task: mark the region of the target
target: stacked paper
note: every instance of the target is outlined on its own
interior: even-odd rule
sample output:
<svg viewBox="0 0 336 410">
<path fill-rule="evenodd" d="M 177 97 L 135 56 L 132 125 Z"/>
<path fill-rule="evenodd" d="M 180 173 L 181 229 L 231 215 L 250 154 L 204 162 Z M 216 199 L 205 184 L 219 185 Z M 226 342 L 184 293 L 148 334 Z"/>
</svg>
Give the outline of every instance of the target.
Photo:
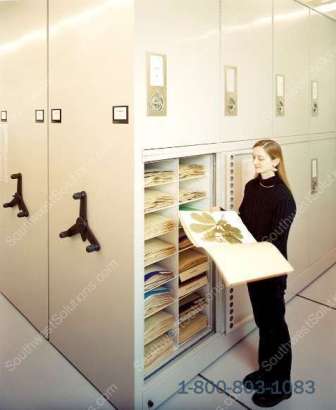
<svg viewBox="0 0 336 410">
<path fill-rule="evenodd" d="M 179 168 L 179 177 L 181 180 L 189 178 L 198 176 L 202 176 L 205 174 L 205 170 L 203 165 L 197 164 L 181 164 Z"/>
<path fill-rule="evenodd" d="M 208 324 L 208 319 L 206 315 L 202 313 L 198 313 L 190 320 L 184 322 L 180 324 L 179 329 L 179 344 L 183 343 L 187 341 L 193 336 L 197 333 L 206 328 Z"/>
<path fill-rule="evenodd" d="M 184 250 L 188 248 L 193 246 L 193 245 L 189 239 L 185 236 L 180 238 L 179 239 L 179 250 L 183 251 Z"/>
<path fill-rule="evenodd" d="M 149 343 L 166 332 L 174 328 L 175 320 L 174 315 L 169 313 L 165 311 L 160 311 L 160 312 L 146 319 L 145 320 L 145 325 L 144 341 L 145 345 Z"/>
<path fill-rule="evenodd" d="M 145 215 L 145 240 L 161 235 L 165 234 L 173 230 L 177 227 L 177 223 L 173 219 L 157 213 Z"/>
<path fill-rule="evenodd" d="M 194 246 L 193 245 L 185 233 L 182 227 L 179 231 L 179 250 L 184 250 L 192 246 Z"/>
<path fill-rule="evenodd" d="M 205 191 L 201 191 L 193 190 L 192 191 L 185 189 L 180 189 L 179 194 L 179 201 L 180 203 L 193 200 L 200 199 L 206 197 L 206 193 Z"/>
<path fill-rule="evenodd" d="M 145 318 L 165 308 L 174 301 L 174 297 L 170 292 L 169 288 L 162 286 L 163 287 L 158 287 L 151 290 L 145 292 Z"/>
<path fill-rule="evenodd" d="M 150 187 L 148 186 L 154 185 L 161 184 L 173 181 L 175 175 L 174 171 L 164 170 L 160 170 L 152 168 L 146 168 L 145 171 L 145 187 Z"/>
<path fill-rule="evenodd" d="M 195 315 L 203 310 L 207 305 L 208 304 L 206 298 L 200 295 L 196 292 L 193 293 L 180 300 L 179 309 L 179 322 L 180 324 L 188 320 L 192 319 Z"/>
<path fill-rule="evenodd" d="M 187 280 L 180 285 L 179 288 L 179 298 L 181 298 L 208 284 L 208 279 L 206 274 L 202 274 L 202 275 L 197 276 L 194 278 Z"/>
<path fill-rule="evenodd" d="M 152 264 L 175 253 L 176 249 L 174 245 L 161 239 L 155 238 L 149 240 L 145 242 L 145 266 Z"/>
<path fill-rule="evenodd" d="M 179 255 L 179 271 L 180 279 L 182 282 L 187 280 L 204 272 L 208 269 L 208 257 L 204 254 L 195 249 L 189 249 Z"/>
<path fill-rule="evenodd" d="M 182 272 L 198 265 L 209 260 L 208 259 L 207 255 L 195 249 L 189 249 L 179 255 L 179 271 Z"/>
<path fill-rule="evenodd" d="M 152 189 L 145 189 L 145 202 L 144 209 L 145 207 L 145 212 L 147 212 L 174 205 L 176 201 L 175 200 L 172 194 Z"/>
<path fill-rule="evenodd" d="M 159 265 L 149 265 L 145 270 L 145 278 L 144 276 L 145 284 L 145 291 L 147 291 L 161 285 L 174 277 L 174 274 L 170 271 L 166 269 Z"/>
<path fill-rule="evenodd" d="M 175 349 L 174 342 L 172 338 L 166 334 L 164 334 L 150 343 L 145 346 L 144 353 L 144 364 L 145 372 L 156 365 L 160 362 L 167 358 L 173 353 Z"/>
</svg>

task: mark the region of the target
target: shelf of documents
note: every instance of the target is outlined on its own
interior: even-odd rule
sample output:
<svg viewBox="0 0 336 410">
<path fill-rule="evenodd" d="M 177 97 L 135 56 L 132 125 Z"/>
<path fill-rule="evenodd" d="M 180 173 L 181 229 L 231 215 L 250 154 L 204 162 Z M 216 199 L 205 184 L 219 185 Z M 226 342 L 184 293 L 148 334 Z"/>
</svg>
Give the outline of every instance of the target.
<svg viewBox="0 0 336 410">
<path fill-rule="evenodd" d="M 211 291 L 213 284 L 212 265 L 207 256 L 190 243 L 179 223 L 179 209 L 209 209 L 213 204 L 213 183 L 214 161 L 212 155 L 201 155 L 188 157 L 162 160 L 145 163 L 144 187 L 145 191 L 144 240 L 145 253 L 144 259 L 144 369 L 146 378 L 203 337 L 213 331 L 214 313 Z"/>
</svg>

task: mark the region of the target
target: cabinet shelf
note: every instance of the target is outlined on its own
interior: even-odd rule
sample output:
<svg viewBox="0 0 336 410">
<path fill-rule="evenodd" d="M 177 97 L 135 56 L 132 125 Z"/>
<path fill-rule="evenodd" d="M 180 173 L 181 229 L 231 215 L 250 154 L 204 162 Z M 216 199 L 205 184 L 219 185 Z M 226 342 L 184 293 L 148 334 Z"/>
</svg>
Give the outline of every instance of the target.
<svg viewBox="0 0 336 410">
<path fill-rule="evenodd" d="M 201 339 L 206 336 L 210 334 L 213 330 L 211 327 L 211 326 L 208 325 L 207 327 L 194 334 L 194 335 L 187 340 L 178 344 L 178 351 L 183 350 L 194 344 Z"/>
<path fill-rule="evenodd" d="M 179 205 L 182 205 L 195 202 L 200 201 L 205 199 L 209 199 L 208 198 L 207 196 L 204 196 L 194 199 L 189 200 L 181 202 L 179 202 Z"/>
<path fill-rule="evenodd" d="M 196 176 L 185 178 L 180 178 L 179 181 L 181 183 L 186 182 L 184 181 L 189 181 L 203 179 L 209 176 L 207 174 L 203 174 L 205 175 Z"/>
<path fill-rule="evenodd" d="M 171 181 L 163 182 L 159 183 L 155 183 L 148 185 L 145 186 L 146 189 L 149 188 L 162 186 L 171 184 L 175 184 L 179 182 L 179 180 L 173 180 Z"/>
<path fill-rule="evenodd" d="M 167 355 L 164 355 L 159 358 L 149 367 L 144 369 L 144 377 L 147 378 L 150 376 L 159 369 L 161 368 L 171 361 L 175 356 L 178 351 L 178 346 L 176 342 L 173 347 L 169 352 Z"/>
<path fill-rule="evenodd" d="M 163 236 L 176 231 L 179 229 L 177 226 L 172 229 L 167 230 L 159 233 L 157 234 L 151 235 L 147 237 L 145 237 L 145 241 Z"/>
<path fill-rule="evenodd" d="M 151 289 L 147 290 L 144 291 L 146 292 L 150 290 L 153 290 L 159 287 L 163 286 L 168 283 L 176 279 L 176 275 L 173 275 L 175 276 L 167 280 L 166 281 L 152 287 Z"/>
<path fill-rule="evenodd" d="M 180 300 L 189 295 L 205 287 L 206 286 L 208 286 L 208 283 L 207 283 L 205 284 L 204 284 L 198 287 L 183 295 L 179 296 L 178 300 L 179 299 Z"/>
<path fill-rule="evenodd" d="M 175 256 L 179 253 L 176 250 L 175 251 L 167 256 L 162 257 L 160 258 L 154 259 L 149 262 L 145 262 L 144 265 L 145 268 L 153 264 L 155 264 L 159 262 L 163 261 L 173 256 Z"/>
<path fill-rule="evenodd" d="M 150 210 L 145 211 L 144 213 L 145 215 L 151 213 L 160 211 L 173 208 L 178 206 L 180 204 L 177 202 L 173 204 L 168 206 L 158 208 Z"/>
<path fill-rule="evenodd" d="M 195 248 L 195 245 L 191 245 L 183 249 L 179 249 L 179 251 L 177 252 L 181 253 L 185 251 L 190 249 Z"/>
<path fill-rule="evenodd" d="M 178 302 L 178 299 L 174 299 L 173 301 L 166 305 L 165 305 L 157 310 L 145 316 L 144 314 L 144 319 L 146 319 L 165 309 L 166 309 L 171 306 Z"/>
</svg>

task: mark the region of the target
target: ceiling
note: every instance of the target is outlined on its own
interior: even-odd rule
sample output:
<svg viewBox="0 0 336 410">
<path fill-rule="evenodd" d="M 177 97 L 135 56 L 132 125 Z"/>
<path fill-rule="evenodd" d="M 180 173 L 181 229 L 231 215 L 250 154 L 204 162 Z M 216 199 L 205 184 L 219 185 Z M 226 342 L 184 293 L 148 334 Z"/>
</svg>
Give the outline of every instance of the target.
<svg viewBox="0 0 336 410">
<path fill-rule="evenodd" d="M 315 9 L 320 12 L 336 19 L 336 0 L 299 0 L 300 2 L 305 4 Z"/>
</svg>

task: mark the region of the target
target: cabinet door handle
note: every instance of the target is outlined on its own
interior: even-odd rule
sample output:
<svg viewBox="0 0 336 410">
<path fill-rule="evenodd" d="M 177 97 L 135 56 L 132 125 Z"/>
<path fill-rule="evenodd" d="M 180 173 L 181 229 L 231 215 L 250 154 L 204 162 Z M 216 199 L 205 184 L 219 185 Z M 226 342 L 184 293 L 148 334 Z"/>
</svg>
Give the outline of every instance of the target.
<svg viewBox="0 0 336 410">
<path fill-rule="evenodd" d="M 88 224 L 87 217 L 87 196 L 85 191 L 84 191 L 73 194 L 73 199 L 80 200 L 80 214 L 76 221 L 74 225 L 73 225 L 67 230 L 60 233 L 60 238 L 64 238 L 73 236 L 79 234 L 84 242 L 87 240 L 91 243 L 86 247 L 86 251 L 89 253 L 96 251 L 100 251 L 101 247 L 98 241 L 91 230 Z"/>
<path fill-rule="evenodd" d="M 23 217 L 27 217 L 29 216 L 29 212 L 24 202 L 22 192 L 22 176 L 21 172 L 16 174 L 12 174 L 10 179 L 17 179 L 17 191 L 13 196 L 13 200 L 7 203 L 3 204 L 4 209 L 5 208 L 11 208 L 17 206 L 18 206 L 20 211 L 17 215 L 19 218 Z"/>
</svg>

